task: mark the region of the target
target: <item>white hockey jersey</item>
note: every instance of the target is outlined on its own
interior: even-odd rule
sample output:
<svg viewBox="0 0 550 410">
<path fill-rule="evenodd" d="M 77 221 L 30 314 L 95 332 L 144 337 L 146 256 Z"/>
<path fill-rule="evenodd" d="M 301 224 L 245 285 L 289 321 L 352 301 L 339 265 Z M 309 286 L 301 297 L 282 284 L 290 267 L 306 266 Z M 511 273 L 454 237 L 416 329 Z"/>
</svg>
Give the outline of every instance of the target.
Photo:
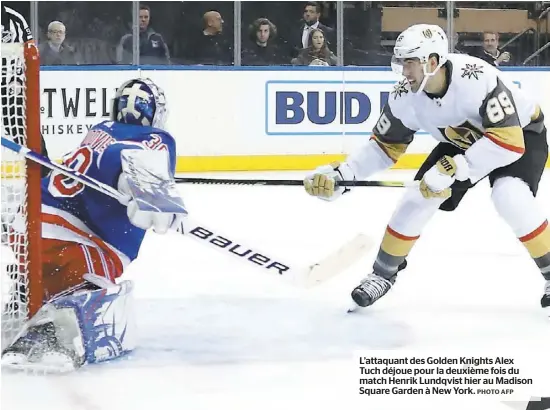
<svg viewBox="0 0 550 410">
<path fill-rule="evenodd" d="M 475 182 L 497 167 L 504 166 L 518 159 L 524 152 L 523 130 L 542 131 L 544 126 L 542 113 L 538 105 L 527 96 L 519 87 L 508 80 L 499 70 L 480 59 L 462 54 L 449 54 L 446 65 L 448 88 L 442 97 L 429 96 L 426 92 L 412 93 L 406 79 L 395 85 L 376 125 L 373 131 L 373 138 L 363 149 L 351 155 L 347 161 L 355 172 L 356 177 L 360 179 L 390 166 L 404 153 L 411 142 L 416 131 L 421 130 L 427 131 L 437 140 L 457 146 L 470 154 L 468 159 L 473 170 L 471 181 Z M 373 162 L 372 157 L 373 144 L 373 140 L 386 155 L 377 154 L 378 159 Z M 482 142 L 476 145 L 476 142 L 489 139 L 492 143 Z"/>
</svg>

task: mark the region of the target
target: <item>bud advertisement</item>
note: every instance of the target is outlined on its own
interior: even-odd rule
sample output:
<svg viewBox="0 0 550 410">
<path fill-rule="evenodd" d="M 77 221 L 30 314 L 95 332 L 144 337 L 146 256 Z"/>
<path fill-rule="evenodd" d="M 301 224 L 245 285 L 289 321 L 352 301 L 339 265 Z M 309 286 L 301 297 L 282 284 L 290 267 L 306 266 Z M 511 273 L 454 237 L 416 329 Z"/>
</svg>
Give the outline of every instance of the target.
<svg viewBox="0 0 550 410">
<path fill-rule="evenodd" d="M 266 86 L 266 135 L 369 135 L 377 120 L 381 110 L 388 99 L 389 91 L 395 81 L 285 81 L 267 81 Z"/>
<path fill-rule="evenodd" d="M 109 118 L 111 101 L 119 85 L 133 77 L 149 77 L 165 90 L 169 114 L 166 128 L 176 137 L 179 155 L 188 157 L 269 156 L 347 154 L 368 139 L 383 107 L 399 77 L 390 71 L 358 70 L 345 71 L 267 70 L 244 70 L 227 68 L 227 70 L 186 70 L 132 71 L 96 70 L 42 71 L 41 76 L 41 127 L 52 156 L 58 158 L 75 147 L 93 125 Z M 506 71 L 506 75 L 548 110 L 548 71 Z M 437 142 L 423 131 L 419 131 L 406 153 L 428 154 Z"/>
</svg>

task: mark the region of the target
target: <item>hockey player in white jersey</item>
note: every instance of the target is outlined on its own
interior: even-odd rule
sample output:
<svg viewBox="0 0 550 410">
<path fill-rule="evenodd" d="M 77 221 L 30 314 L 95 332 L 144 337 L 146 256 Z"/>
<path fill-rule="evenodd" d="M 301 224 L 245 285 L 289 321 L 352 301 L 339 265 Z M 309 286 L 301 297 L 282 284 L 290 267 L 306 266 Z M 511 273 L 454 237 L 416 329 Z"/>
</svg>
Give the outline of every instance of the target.
<svg viewBox="0 0 550 410">
<path fill-rule="evenodd" d="M 550 228 L 545 215 L 534 201 L 548 155 L 546 132 L 540 107 L 492 66 L 477 58 L 448 52 L 448 41 L 443 30 L 438 25 L 413 25 L 398 36 L 391 67 L 406 78 L 396 84 L 368 142 L 358 150 L 350 154 L 343 163 L 336 163 L 320 167 L 304 179 L 304 187 L 309 194 L 330 201 L 350 191 L 337 185 L 338 180 L 360 180 L 391 167 L 406 150 L 416 131 L 423 129 L 440 141 L 422 165 L 415 178 L 420 185 L 408 189 L 389 222 L 371 273 L 352 292 L 351 296 L 357 305 L 363 307 L 371 305 L 387 293 L 395 282 L 399 271 L 406 267 L 406 258 L 428 222 L 437 210 L 454 211 L 469 188 L 488 176 L 492 190 L 491 198 L 498 214 L 504 219 L 527 250 L 546 282 L 541 304 L 543 308 L 550 307 Z"/>
</svg>

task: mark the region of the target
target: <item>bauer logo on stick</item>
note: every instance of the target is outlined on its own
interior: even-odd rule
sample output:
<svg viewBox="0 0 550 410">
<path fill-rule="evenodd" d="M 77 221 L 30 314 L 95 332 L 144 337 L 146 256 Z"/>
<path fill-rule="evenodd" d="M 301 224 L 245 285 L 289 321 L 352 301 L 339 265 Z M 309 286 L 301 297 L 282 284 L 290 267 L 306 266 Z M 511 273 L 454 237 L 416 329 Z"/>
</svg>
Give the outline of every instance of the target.
<svg viewBox="0 0 550 410">
<path fill-rule="evenodd" d="M 191 230 L 189 233 L 199 238 L 206 240 L 219 247 L 225 249 L 229 252 L 246 259 L 258 265 L 263 266 L 267 269 L 273 268 L 281 275 L 289 270 L 291 267 L 274 260 L 251 249 L 242 248 L 240 244 L 235 243 L 231 240 L 218 235 L 202 227 L 198 226 Z"/>
</svg>

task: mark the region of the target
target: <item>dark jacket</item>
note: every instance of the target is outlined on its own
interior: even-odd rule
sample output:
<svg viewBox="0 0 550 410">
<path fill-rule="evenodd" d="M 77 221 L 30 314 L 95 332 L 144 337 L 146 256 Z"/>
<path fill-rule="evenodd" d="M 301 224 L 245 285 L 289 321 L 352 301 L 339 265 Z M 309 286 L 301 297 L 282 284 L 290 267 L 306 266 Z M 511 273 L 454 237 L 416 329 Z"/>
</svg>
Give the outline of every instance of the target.
<svg viewBox="0 0 550 410">
<path fill-rule="evenodd" d="M 288 64 L 288 61 L 282 56 L 278 46 L 268 42 L 267 46 L 263 47 L 254 42 L 250 41 L 244 48 L 242 52 L 242 58 L 241 56 L 242 65 L 249 66 L 263 66 Z"/>
<path fill-rule="evenodd" d="M 47 43 L 40 44 L 39 48 L 40 60 L 41 65 L 76 65 L 81 64 L 73 48 L 62 44 L 58 52 L 51 48 L 49 42 L 45 42 Z"/>
<path fill-rule="evenodd" d="M 189 47 L 186 54 L 191 64 L 212 65 L 233 65 L 233 52 L 231 46 L 223 34 L 207 35 L 201 31 L 193 41 L 189 43 Z"/>
<path fill-rule="evenodd" d="M 491 54 L 486 52 L 482 47 L 481 49 L 475 56 L 481 59 L 494 66 L 497 66 L 496 60 L 502 53 L 501 49 L 497 49 L 497 55 L 496 57 Z M 502 62 L 497 65 L 499 66 L 508 65 L 512 65 L 512 59 L 510 58 L 511 59 L 507 62 Z"/>
<path fill-rule="evenodd" d="M 292 65 L 297 65 L 306 66 L 310 64 L 313 60 L 318 59 L 326 62 L 331 66 L 337 66 L 337 58 L 335 54 L 331 51 L 328 57 L 324 57 L 319 55 L 310 54 L 309 48 L 307 49 L 302 49 L 297 57 L 291 60 Z"/>
<path fill-rule="evenodd" d="M 140 57 L 140 64 L 170 64 L 170 57 L 168 48 L 161 34 L 156 32 L 150 27 L 145 31 L 140 33 L 139 43 Z M 117 62 L 120 64 L 132 64 L 132 48 L 133 34 L 126 34 L 121 39 L 117 49 Z"/>
</svg>

